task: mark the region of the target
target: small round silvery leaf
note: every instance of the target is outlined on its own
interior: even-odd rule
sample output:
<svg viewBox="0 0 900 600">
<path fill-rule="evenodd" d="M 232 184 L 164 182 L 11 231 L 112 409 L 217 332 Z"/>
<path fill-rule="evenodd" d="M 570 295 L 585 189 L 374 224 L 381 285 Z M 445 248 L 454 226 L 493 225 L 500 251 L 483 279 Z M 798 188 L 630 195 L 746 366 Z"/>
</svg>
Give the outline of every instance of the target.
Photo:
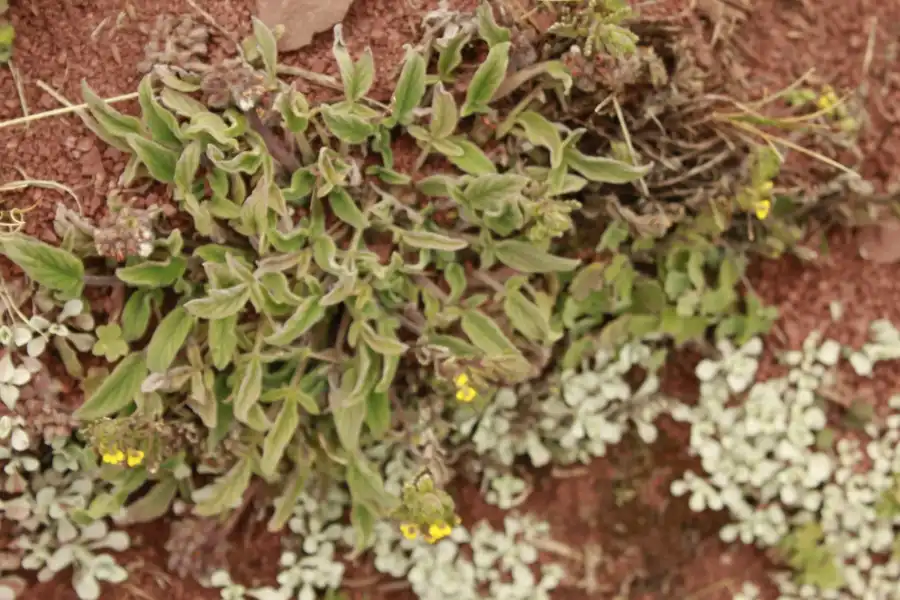
<svg viewBox="0 0 900 600">
<path fill-rule="evenodd" d="M 27 325 L 21 324 L 17 324 L 12 329 L 12 340 L 15 346 L 20 347 L 26 345 L 34 336 L 34 332 Z"/>
<path fill-rule="evenodd" d="M 4 405 L 11 410 L 15 410 L 16 403 L 20 395 L 19 388 L 0 382 L 0 401 L 2 401 Z"/>
<path fill-rule="evenodd" d="M 71 299 L 64 304 L 58 318 L 59 321 L 63 321 L 76 316 L 82 313 L 84 308 L 84 304 L 82 300 L 78 299 Z"/>
<path fill-rule="evenodd" d="M 36 358 L 42 355 L 47 346 L 47 339 L 41 335 L 33 338 L 27 343 L 26 352 L 29 357 Z"/>
<path fill-rule="evenodd" d="M 26 432 L 21 429 L 16 429 L 12 432 L 11 443 L 11 447 L 15 450 L 21 452 L 25 450 L 29 447 L 30 441 Z"/>
<path fill-rule="evenodd" d="M 80 600 L 97 600 L 100 595 L 100 587 L 98 583 L 91 572 L 84 572 L 76 575 L 73 579 L 73 587 Z"/>
</svg>

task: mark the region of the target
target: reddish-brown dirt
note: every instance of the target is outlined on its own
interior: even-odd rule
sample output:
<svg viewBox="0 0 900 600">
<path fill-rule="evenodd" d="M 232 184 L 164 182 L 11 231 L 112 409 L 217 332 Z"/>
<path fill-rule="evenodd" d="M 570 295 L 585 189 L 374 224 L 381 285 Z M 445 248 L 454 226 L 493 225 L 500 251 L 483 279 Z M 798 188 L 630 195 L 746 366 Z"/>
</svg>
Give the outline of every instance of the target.
<svg viewBox="0 0 900 600">
<path fill-rule="evenodd" d="M 762 581 L 766 561 L 751 549 L 721 545 L 716 536 L 721 516 L 691 514 L 683 500 L 668 497 L 668 483 L 691 462 L 684 452 L 684 430 L 666 422 L 662 439 L 650 449 L 630 441 L 615 449 L 609 458 L 565 473 L 534 473 L 535 491 L 523 510 L 543 515 L 571 556 L 546 555 L 569 565 L 575 580 L 559 596 L 571 599 L 726 600 L 747 579 Z M 869 121 L 861 143 L 866 155 L 862 173 L 884 185 L 900 180 L 900 139 L 895 130 L 900 114 L 900 77 L 896 62 L 900 33 L 900 3 L 876 0 L 756 0 L 731 39 L 749 99 L 785 87 L 813 66 L 822 80 L 843 91 L 865 88 Z M 83 78 L 104 98 L 135 91 L 139 77 L 134 65 L 142 58 L 146 35 L 140 30 L 161 14 L 197 14 L 186 0 L 149 0 L 131 4 L 114 0 L 13 0 L 10 17 L 17 31 L 15 67 L 29 114 L 58 108 L 61 104 L 40 86 L 47 85 L 75 104 L 80 101 L 79 83 Z M 900 320 L 895 295 L 900 267 L 872 264 L 859 259 L 856 234 L 844 231 L 830 235 L 830 258 L 815 267 L 791 259 L 763 262 L 754 268 L 751 280 L 766 301 L 781 307 L 783 339 L 770 335 L 770 347 L 797 347 L 809 331 L 829 323 L 828 303 L 840 300 L 846 316 L 828 327 L 828 335 L 858 347 L 872 318 Z M 72 114 L 0 129 L 0 183 L 26 178 L 58 181 L 76 192 L 87 216 L 97 218 L 105 212 L 105 198 L 125 163 L 122 155 L 97 141 Z M 356 0 L 344 24 L 351 53 L 372 46 L 378 68 L 376 96 L 389 97 L 390 83 L 421 13 L 438 5 L 436 0 Z M 219 594 L 167 573 L 164 545 L 169 527 L 164 523 L 135 530 L 135 548 L 122 557 L 132 576 L 125 585 L 104 589 L 103 600 L 211 600 Z M 240 528 L 230 555 L 234 577 L 245 584 L 273 577 L 280 544 L 275 536 L 254 533 L 260 528 Z M 57 201 L 76 207 L 69 196 L 50 190 L 33 189 L 0 197 L 0 209 L 35 206 L 25 230 L 50 242 L 58 241 L 47 225 Z M 663 0 L 645 4 L 658 15 L 673 15 L 685 9 L 707 44 L 724 5 L 717 0 Z M 196 0 L 233 38 L 248 34 L 252 0 Z M 842 382 L 846 391 L 868 398 L 897 391 L 900 374 L 888 366 L 879 366 L 871 382 L 847 373 Z M 310 47 L 287 58 L 287 63 L 334 75 L 330 34 L 321 34 Z M 23 106 L 11 71 L 0 68 L 0 123 L 23 117 Z M 500 512 L 484 504 L 474 489 L 464 488 L 455 492 L 467 523 L 485 517 L 500 526 Z M 66 574 L 58 580 L 32 587 L 25 600 L 69 600 L 75 598 Z M 692 394 L 690 360 L 672 367 L 666 387 L 687 398 Z M 375 586 L 349 591 L 352 598 L 412 598 L 408 589 Z M 232 40 L 212 28 L 213 54 L 231 51 Z M 459 0 L 450 4 L 472 6 L 475 0 Z M 127 101 L 118 108 L 135 110 Z M 360 578 L 371 572 L 360 566 Z"/>
</svg>

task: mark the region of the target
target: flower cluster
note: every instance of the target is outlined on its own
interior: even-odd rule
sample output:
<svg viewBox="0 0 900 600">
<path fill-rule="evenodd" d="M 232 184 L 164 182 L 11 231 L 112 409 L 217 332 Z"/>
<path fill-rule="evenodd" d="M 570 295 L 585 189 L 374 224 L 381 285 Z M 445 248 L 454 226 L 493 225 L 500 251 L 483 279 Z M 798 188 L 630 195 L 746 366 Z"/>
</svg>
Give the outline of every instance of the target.
<svg viewBox="0 0 900 600">
<path fill-rule="evenodd" d="M 420 535 L 428 542 L 433 544 L 451 534 L 454 526 L 460 524 L 461 520 L 455 515 L 453 500 L 446 492 L 438 488 L 431 476 L 426 473 L 418 477 L 416 481 L 405 484 L 401 496 L 401 505 L 394 516 L 401 522 L 400 531 L 407 540 L 416 540 Z"/>
<path fill-rule="evenodd" d="M 105 448 L 101 450 L 103 463 L 117 465 L 125 462 L 128 467 L 135 467 L 140 465 L 143 461 L 145 454 L 142 450 L 136 449 L 128 449 L 124 452 L 116 446 L 112 448 Z"/>
<path fill-rule="evenodd" d="M 476 389 L 470 385 L 470 380 L 468 375 L 464 373 L 457 375 L 454 379 L 454 383 L 456 387 L 456 399 L 461 402 L 468 403 L 472 402 L 478 395 Z"/>
</svg>

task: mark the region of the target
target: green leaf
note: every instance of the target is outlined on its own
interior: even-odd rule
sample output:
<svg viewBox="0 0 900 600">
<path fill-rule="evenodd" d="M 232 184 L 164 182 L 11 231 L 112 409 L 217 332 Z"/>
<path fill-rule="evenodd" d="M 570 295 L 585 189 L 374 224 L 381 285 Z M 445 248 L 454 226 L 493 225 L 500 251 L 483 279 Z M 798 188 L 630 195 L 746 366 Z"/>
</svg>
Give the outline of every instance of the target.
<svg viewBox="0 0 900 600">
<path fill-rule="evenodd" d="M 641 178 L 651 170 L 652 164 L 640 166 L 635 166 L 609 158 L 588 156 L 571 147 L 567 147 L 564 154 L 564 162 L 570 167 L 591 181 L 602 183 L 619 184 L 628 183 Z"/>
<path fill-rule="evenodd" d="M 82 421 L 90 421 L 102 418 L 112 414 L 128 406 L 140 392 L 142 384 L 148 374 L 148 370 L 143 353 L 132 353 L 117 364 L 115 369 L 74 413 L 74 417 Z"/>
<path fill-rule="evenodd" d="M 488 111 L 488 105 L 495 92 L 505 78 L 509 60 L 510 42 L 503 42 L 492 46 L 486 59 L 479 67 L 473 77 L 467 90 L 466 99 L 461 111 L 461 116 L 465 117 L 477 113 Z"/>
<path fill-rule="evenodd" d="M 138 340 L 144 335 L 149 324 L 151 315 L 152 303 L 159 298 L 158 293 L 150 290 L 138 290 L 130 296 L 124 307 L 120 320 L 122 332 L 122 339 L 127 342 Z"/>
<path fill-rule="evenodd" d="M 176 307 L 162 320 L 153 335 L 147 347 L 147 353 L 146 364 L 150 371 L 156 373 L 162 373 L 168 370 L 196 323 L 196 319 L 182 307 Z"/>
<path fill-rule="evenodd" d="M 489 356 L 498 356 L 511 353 L 519 354 L 512 341 L 509 340 L 495 321 L 480 311 L 471 310 L 464 313 L 461 320 L 461 327 L 472 343 Z"/>
<path fill-rule="evenodd" d="M 284 400 L 271 430 L 267 433 L 263 445 L 263 454 L 260 466 L 264 475 L 270 477 L 275 474 L 279 463 L 300 422 L 297 404 L 290 400 Z"/>
<path fill-rule="evenodd" d="M 250 297 L 250 287 L 246 284 L 239 284 L 235 286 L 223 289 L 215 289 L 209 290 L 206 297 L 189 301 L 184 306 L 189 313 L 199 318 L 211 320 L 224 319 L 238 313 L 243 309 Z"/>
<path fill-rule="evenodd" d="M 429 126 L 431 136 L 436 139 L 443 139 L 448 137 L 453 134 L 457 126 L 459 117 L 457 106 L 452 94 L 446 91 L 439 82 L 433 89 L 432 110 Z"/>
<path fill-rule="evenodd" d="M 177 256 L 163 261 L 147 261 L 131 266 L 118 268 L 115 273 L 118 279 L 131 286 L 143 288 L 160 288 L 172 286 L 184 275 L 188 263 L 183 257 Z"/>
<path fill-rule="evenodd" d="M 389 336 L 377 333 L 367 324 L 363 324 L 360 330 L 361 337 L 370 348 L 377 353 L 386 356 L 399 356 L 405 353 L 409 348 L 409 346 L 401 342 L 394 336 Z"/>
<path fill-rule="evenodd" d="M 667 305 L 667 297 L 661 285 L 657 281 L 643 278 L 637 280 L 634 285 L 632 296 L 632 311 L 639 313 L 653 315 L 659 314 Z"/>
<path fill-rule="evenodd" d="M 411 48 L 407 52 L 405 60 L 392 100 L 392 122 L 407 125 L 412 122 L 414 109 L 418 107 L 425 93 L 426 87 L 426 68 L 425 60 L 420 53 Z"/>
<path fill-rule="evenodd" d="M 351 144 L 361 144 L 376 132 L 373 124 L 344 107 L 337 108 L 326 105 L 322 111 L 323 118 L 329 131 L 342 141 Z"/>
<path fill-rule="evenodd" d="M 186 118 L 190 118 L 197 114 L 200 114 L 208 111 L 207 107 L 202 103 L 188 95 L 164 86 L 160 93 L 160 100 L 164 106 L 178 115 Z"/>
<path fill-rule="evenodd" d="M 591 293 L 600 289 L 604 286 L 604 280 L 603 273 L 606 267 L 605 263 L 592 263 L 587 265 L 576 273 L 569 286 L 569 292 L 574 299 L 580 302 L 586 300 Z"/>
<path fill-rule="evenodd" d="M 464 194 L 466 200 L 475 208 L 485 210 L 497 210 L 504 206 L 508 200 L 519 196 L 529 182 L 528 178 L 524 176 L 510 173 L 502 174 L 487 174 L 478 176 L 465 187 Z"/>
<path fill-rule="evenodd" d="M 464 240 L 447 236 L 433 232 L 421 231 L 397 230 L 399 233 L 403 242 L 408 245 L 415 248 L 436 250 L 443 251 L 457 251 L 468 247 L 468 243 Z"/>
<path fill-rule="evenodd" d="M 206 142 L 210 139 L 218 145 L 234 151 L 239 150 L 239 143 L 232 134 L 230 127 L 222 117 L 217 114 L 209 112 L 195 114 L 191 119 L 191 122 L 184 129 L 184 135 L 188 138 L 193 140 Z"/>
<path fill-rule="evenodd" d="M 460 32 L 454 37 L 447 41 L 440 51 L 438 62 L 438 75 L 442 81 L 450 81 L 454 70 L 462 63 L 462 50 L 471 37 L 471 34 L 467 32 Z"/>
<path fill-rule="evenodd" d="M 163 144 L 177 147 L 181 145 L 180 135 L 180 128 L 176 117 L 164 107 L 154 98 L 150 75 L 143 77 L 139 85 L 139 101 L 143 118 L 154 140 Z"/>
<path fill-rule="evenodd" d="M 373 436 L 377 439 L 381 439 L 387 432 L 390 428 L 391 422 L 391 409 L 389 396 L 387 392 L 374 392 L 369 395 L 367 406 L 367 411 L 365 421 Z"/>
<path fill-rule="evenodd" d="M 80 259 L 69 251 L 51 246 L 38 240 L 21 235 L 17 234 L 0 237 L 0 240 L 5 256 L 23 270 L 28 277 L 42 286 L 60 292 L 69 297 L 79 297 L 84 287 L 84 266 Z"/>
<path fill-rule="evenodd" d="M 179 153 L 153 141 L 136 134 L 130 134 L 125 137 L 129 145 L 147 169 L 151 176 L 158 181 L 165 183 L 174 183 L 175 169 L 179 157 Z"/>
<path fill-rule="evenodd" d="M 338 437 L 343 447 L 351 454 L 355 453 L 359 446 L 359 438 L 367 411 L 365 396 L 353 393 L 358 384 L 358 380 L 363 379 L 365 374 L 357 376 L 357 367 L 353 366 L 347 369 L 342 376 L 340 386 L 329 391 L 329 402 L 332 412 Z"/>
<path fill-rule="evenodd" d="M 476 143 L 463 139 L 454 139 L 455 144 L 462 149 L 462 154 L 457 156 L 446 155 L 449 161 L 455 166 L 465 172 L 472 175 L 480 175 L 496 173 L 496 167 L 494 163 Z"/>
<path fill-rule="evenodd" d="M 297 501 L 304 490 L 310 474 L 309 462 L 298 462 L 282 488 L 283 492 L 274 502 L 274 512 L 267 525 L 267 530 L 274 533 L 282 529 L 287 522 L 292 518 Z"/>
<path fill-rule="evenodd" d="M 272 31 L 261 21 L 257 17 L 252 17 L 253 34 L 260 52 L 266 71 L 270 81 L 275 81 L 277 77 L 277 41 Z"/>
<path fill-rule="evenodd" d="M 179 190 L 185 193 L 190 193 L 193 188 L 197 172 L 199 168 L 202 151 L 202 142 L 195 140 L 184 147 L 175 167 L 174 181 Z"/>
<path fill-rule="evenodd" d="M 265 338 L 266 343 L 276 346 L 284 346 L 289 344 L 306 333 L 314 326 L 323 319 L 327 311 L 326 307 L 322 305 L 320 296 L 312 296 L 307 298 L 297 308 L 291 317 L 286 321 L 272 334 Z"/>
<path fill-rule="evenodd" d="M 495 250 L 497 258 L 506 265 L 523 273 L 536 273 L 565 272 L 572 271 L 580 264 L 579 260 L 560 257 L 552 255 L 541 250 L 535 244 L 514 240 L 504 240 L 496 243 Z"/>
<path fill-rule="evenodd" d="M 371 51 L 368 47 L 358 62 L 354 63 L 344 43 L 340 30 L 337 30 L 335 36 L 333 47 L 333 54 L 337 60 L 346 98 L 352 102 L 356 102 L 363 98 L 371 87 L 374 81 L 374 59 Z"/>
<path fill-rule="evenodd" d="M 504 310 L 514 328 L 531 341 L 535 342 L 556 341 L 551 339 L 553 335 L 547 317 L 536 304 L 530 301 L 519 290 L 508 290 L 504 299 Z"/>
<path fill-rule="evenodd" d="M 208 517 L 220 514 L 239 506 L 249 485 L 252 474 L 252 463 L 249 457 L 245 457 L 240 460 L 224 475 L 218 478 L 210 484 L 194 492 L 193 499 L 196 504 L 193 511 L 197 516 Z"/>
<path fill-rule="evenodd" d="M 371 543 L 373 538 L 375 525 L 377 518 L 373 513 L 365 504 L 355 503 L 352 505 L 350 517 L 352 526 L 355 534 L 355 547 L 360 550 L 368 547 Z"/>
<path fill-rule="evenodd" d="M 208 330 L 208 338 L 211 356 L 214 367 L 220 370 L 225 369 L 231 362 L 237 347 L 237 314 L 220 319 L 214 319 L 209 321 Z"/>
<path fill-rule="evenodd" d="M 335 187 L 329 194 L 329 203 L 334 214 L 342 221 L 359 230 L 365 229 L 368 225 L 368 221 L 366 217 L 356 204 L 354 200 L 344 188 L 340 187 Z"/>
<path fill-rule="evenodd" d="M 153 486 L 144 496 L 129 504 L 126 510 L 125 521 L 130 524 L 151 522 L 163 516 L 167 513 L 178 490 L 178 480 L 173 477 L 169 477 Z"/>
<path fill-rule="evenodd" d="M 525 137 L 531 144 L 549 149 L 551 157 L 551 168 L 557 168 L 563 164 L 563 142 L 559 130 L 550 121 L 540 114 L 534 111 L 525 111 L 516 118 L 516 125 L 522 128 Z"/>
<path fill-rule="evenodd" d="M 490 47 L 507 42 L 511 42 L 510 32 L 508 29 L 500 26 L 495 21 L 491 5 L 485 1 L 480 4 L 476 11 L 476 21 L 479 35 Z"/>
<path fill-rule="evenodd" d="M 259 356 L 252 356 L 241 370 L 240 382 L 234 393 L 232 402 L 234 409 L 234 414 L 236 418 L 246 423 L 251 409 L 257 404 L 262 394 L 263 376 L 263 366 Z"/>
<path fill-rule="evenodd" d="M 144 134 L 144 127 L 140 120 L 134 117 L 125 115 L 114 109 L 95 93 L 83 79 L 81 85 L 83 99 L 90 109 L 91 114 L 99 125 L 107 134 L 117 138 L 125 138 L 131 134 Z"/>
</svg>

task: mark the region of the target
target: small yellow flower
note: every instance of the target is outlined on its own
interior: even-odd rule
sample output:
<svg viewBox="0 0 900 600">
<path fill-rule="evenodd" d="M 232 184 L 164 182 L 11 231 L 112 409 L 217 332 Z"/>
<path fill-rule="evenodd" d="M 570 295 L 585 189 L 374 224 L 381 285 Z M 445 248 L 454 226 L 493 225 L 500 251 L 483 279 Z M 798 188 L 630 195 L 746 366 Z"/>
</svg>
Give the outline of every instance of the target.
<svg viewBox="0 0 900 600">
<path fill-rule="evenodd" d="M 758 219 L 762 220 L 766 218 L 769 214 L 771 209 L 771 201 L 767 199 L 763 199 L 765 200 L 758 201 L 755 206 L 755 213 Z"/>
<path fill-rule="evenodd" d="M 452 527 L 446 523 L 442 522 L 438 522 L 429 526 L 428 535 L 426 538 L 429 543 L 433 544 L 447 536 L 452 532 Z"/>
<path fill-rule="evenodd" d="M 419 531 L 419 526 L 413 523 L 402 523 L 400 527 L 401 532 L 404 537 L 409 540 L 414 540 L 418 537 Z"/>
<path fill-rule="evenodd" d="M 127 463 L 129 467 L 134 467 L 140 465 L 145 455 L 143 451 L 131 449 L 127 453 Z"/>
<path fill-rule="evenodd" d="M 839 102 L 839 99 L 831 87 L 826 86 L 823 90 L 821 95 L 816 99 L 816 104 L 819 109 L 826 112 L 831 112 Z"/>
<path fill-rule="evenodd" d="M 103 454 L 102 458 L 104 463 L 113 464 L 120 464 L 125 458 L 125 454 L 120 450 L 115 449 L 110 451 Z"/>
<path fill-rule="evenodd" d="M 454 382 L 457 388 L 456 396 L 457 400 L 467 403 L 473 401 L 478 395 L 475 389 L 469 385 L 469 377 L 464 373 L 455 376 Z"/>
</svg>

